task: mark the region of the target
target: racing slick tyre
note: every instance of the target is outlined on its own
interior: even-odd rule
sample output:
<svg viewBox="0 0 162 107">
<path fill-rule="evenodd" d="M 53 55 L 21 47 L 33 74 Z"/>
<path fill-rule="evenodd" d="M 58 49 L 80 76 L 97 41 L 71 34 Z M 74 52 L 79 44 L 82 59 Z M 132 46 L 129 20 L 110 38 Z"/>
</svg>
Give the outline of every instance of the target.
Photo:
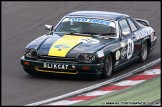
<svg viewBox="0 0 162 107">
<path fill-rule="evenodd" d="M 108 78 L 112 73 L 113 68 L 112 57 L 111 55 L 107 55 L 104 62 L 104 68 L 102 72 L 102 78 Z"/>
<path fill-rule="evenodd" d="M 147 41 L 144 41 L 142 45 L 142 46 L 139 56 L 140 56 L 139 61 L 140 62 L 144 62 L 146 60 L 148 53 L 148 45 Z"/>
</svg>

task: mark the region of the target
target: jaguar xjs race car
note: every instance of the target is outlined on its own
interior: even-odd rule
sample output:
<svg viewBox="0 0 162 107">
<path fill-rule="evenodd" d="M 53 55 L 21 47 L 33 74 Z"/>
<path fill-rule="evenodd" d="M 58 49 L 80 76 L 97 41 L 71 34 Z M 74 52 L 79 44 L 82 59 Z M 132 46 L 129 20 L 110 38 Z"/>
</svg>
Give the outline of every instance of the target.
<svg viewBox="0 0 162 107">
<path fill-rule="evenodd" d="M 149 26 L 149 22 L 145 20 L 141 19 L 134 18 L 128 15 L 119 13 L 112 12 L 96 11 L 76 11 L 78 12 L 73 12 L 63 17 L 58 24 L 54 27 L 51 25 L 45 25 L 49 31 L 50 32 L 42 36 L 41 36 L 28 44 L 24 50 L 24 54 L 21 58 L 21 63 L 25 71 L 30 74 L 47 73 L 69 74 L 76 75 L 82 74 L 85 75 L 89 75 L 88 78 L 96 78 L 100 77 L 107 78 L 115 71 L 136 61 L 140 62 L 144 62 L 149 54 L 152 50 L 157 40 L 154 29 Z"/>
</svg>

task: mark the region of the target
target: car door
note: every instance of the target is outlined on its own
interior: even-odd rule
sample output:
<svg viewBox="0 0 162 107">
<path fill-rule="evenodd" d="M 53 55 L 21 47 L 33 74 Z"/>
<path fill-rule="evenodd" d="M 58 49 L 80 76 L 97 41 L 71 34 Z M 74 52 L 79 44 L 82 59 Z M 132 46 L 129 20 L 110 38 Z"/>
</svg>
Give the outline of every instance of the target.
<svg viewBox="0 0 162 107">
<path fill-rule="evenodd" d="M 121 39 L 120 43 L 121 47 L 120 51 L 121 53 L 120 63 L 126 62 L 130 60 L 131 59 L 132 59 L 136 56 L 138 51 L 137 48 L 138 42 L 134 34 L 135 31 L 137 31 L 137 27 L 132 23 L 130 18 L 125 18 L 119 21 L 119 26 Z"/>
<path fill-rule="evenodd" d="M 131 30 L 131 35 L 134 42 L 134 51 L 133 55 L 136 56 L 138 55 L 141 49 L 141 42 L 142 40 L 137 38 L 135 34 L 137 31 L 138 33 L 139 28 L 135 25 L 134 21 L 130 18 L 127 18 L 127 21 L 129 26 Z"/>
</svg>

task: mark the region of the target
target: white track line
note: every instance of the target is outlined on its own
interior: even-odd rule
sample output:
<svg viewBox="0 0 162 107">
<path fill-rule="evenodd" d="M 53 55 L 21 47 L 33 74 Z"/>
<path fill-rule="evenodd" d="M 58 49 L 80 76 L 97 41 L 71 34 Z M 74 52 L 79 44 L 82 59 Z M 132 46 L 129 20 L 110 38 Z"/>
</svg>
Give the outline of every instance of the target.
<svg viewBox="0 0 162 107">
<path fill-rule="evenodd" d="M 80 102 L 85 101 L 83 100 L 77 100 L 73 101 L 63 100 L 62 101 L 54 102 L 55 103 L 46 104 L 47 106 L 52 105 L 52 106 L 55 105 L 60 105 L 58 106 L 65 105 L 69 105 Z"/>
<path fill-rule="evenodd" d="M 119 82 L 116 84 L 114 85 L 120 86 L 124 86 L 135 85 L 139 83 L 146 81 L 144 80 L 134 80 L 136 81 L 130 80 L 125 80 L 120 82 Z"/>
<path fill-rule="evenodd" d="M 150 69 L 152 70 L 147 70 L 143 73 L 141 74 L 148 75 L 155 75 L 158 74 L 156 75 L 160 74 L 161 70 L 159 69 Z"/>
<path fill-rule="evenodd" d="M 132 75 L 135 73 L 137 73 L 146 69 L 147 68 L 152 66 L 160 62 L 161 60 L 161 58 L 159 58 L 149 63 L 148 64 L 136 69 L 132 71 L 117 77 L 113 78 L 113 79 L 102 82 L 95 85 L 90 86 L 76 91 L 69 93 L 56 97 L 47 99 L 48 100 L 45 100 L 33 103 L 25 105 L 26 106 L 35 106 L 40 105 L 54 101 L 67 97 L 71 96 L 85 92 L 98 88 L 104 85 L 110 84 L 111 83 L 122 79 Z"/>
<path fill-rule="evenodd" d="M 110 91 L 103 91 L 97 90 L 95 91 L 89 92 L 85 94 L 81 94 L 87 96 L 99 96 L 104 95 L 109 93 L 116 92 L 114 90 Z"/>
</svg>

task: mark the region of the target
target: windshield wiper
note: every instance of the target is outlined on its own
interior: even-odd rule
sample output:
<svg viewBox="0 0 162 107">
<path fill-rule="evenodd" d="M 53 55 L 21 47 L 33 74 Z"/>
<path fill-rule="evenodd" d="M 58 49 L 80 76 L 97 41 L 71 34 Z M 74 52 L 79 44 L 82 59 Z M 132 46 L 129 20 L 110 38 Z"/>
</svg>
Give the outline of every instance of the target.
<svg viewBox="0 0 162 107">
<path fill-rule="evenodd" d="M 103 38 L 102 37 L 98 35 L 100 34 L 95 33 L 91 34 L 92 33 L 75 33 L 71 32 L 69 33 L 65 33 L 68 34 L 73 35 L 86 36 L 91 36 L 99 38 Z"/>
<path fill-rule="evenodd" d="M 100 35 L 98 33 L 88 32 L 82 32 L 82 34 L 87 34 L 96 35 Z"/>
<path fill-rule="evenodd" d="M 86 36 L 91 36 L 99 38 L 103 38 L 100 34 L 96 33 L 88 32 L 80 32 L 82 33 L 76 32 L 52 32 L 55 33 L 65 33 L 67 35 L 73 35 Z"/>
<path fill-rule="evenodd" d="M 112 36 L 116 36 L 116 33 L 104 33 L 100 35 L 104 36 L 108 36 L 111 35 Z"/>
<path fill-rule="evenodd" d="M 62 34 L 70 35 L 74 35 L 85 36 L 92 36 L 90 34 L 86 34 L 75 32 L 52 32 L 55 33 L 61 33 L 59 34 L 63 33 Z"/>
<path fill-rule="evenodd" d="M 89 36 L 89 34 L 85 34 L 76 32 L 70 32 L 65 34 L 76 35 L 80 35 L 83 36 L 81 35 L 85 36 Z"/>
<path fill-rule="evenodd" d="M 82 34 L 87 34 L 93 36 L 93 37 L 102 38 L 101 34 L 92 32 L 82 32 Z"/>
</svg>

